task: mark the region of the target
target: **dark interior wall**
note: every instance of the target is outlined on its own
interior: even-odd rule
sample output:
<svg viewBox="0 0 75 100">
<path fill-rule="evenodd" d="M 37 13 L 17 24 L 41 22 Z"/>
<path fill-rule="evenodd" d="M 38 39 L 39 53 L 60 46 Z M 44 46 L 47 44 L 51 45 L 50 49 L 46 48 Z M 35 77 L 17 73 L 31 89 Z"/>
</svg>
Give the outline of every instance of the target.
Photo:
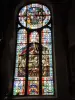
<svg viewBox="0 0 75 100">
<path fill-rule="evenodd" d="M 4 97 L 8 92 L 9 89 L 7 89 L 11 87 L 12 77 L 12 73 L 13 67 L 12 67 L 14 63 L 13 57 L 15 52 L 14 53 L 15 47 L 14 43 L 15 45 L 14 27 L 14 15 L 17 3 L 17 2 L 13 1 L 5 0 L 6 1 L 2 1 L 1 4 L 3 8 L 1 8 L 2 10 L 1 21 L 2 27 L 1 25 L 1 35 L 2 33 L 4 34 L 2 35 L 4 36 L 0 35 L 1 37 L 0 38 L 2 38 L 2 41 L 0 43 L 0 52 L 1 50 L 0 55 L 0 67 L 1 65 L 0 72 L 1 80 L 0 84 L 1 83 L 0 87 L 1 91 L 1 98 L 5 98 Z M 19 4 L 19 0 L 18 1 Z"/>
<path fill-rule="evenodd" d="M 57 86 L 57 90 L 58 98 L 62 99 L 67 98 L 71 97 L 70 96 L 69 91 L 69 86 L 67 65 L 67 55 L 66 51 L 67 52 L 68 35 L 67 31 L 68 15 L 69 4 L 66 0 L 66 2 L 60 3 L 55 3 L 54 1 L 53 5 L 53 9 L 54 25 L 54 35 L 55 51 L 56 67 L 56 72 Z M 16 7 L 20 2 L 20 0 L 12 1 L 8 0 L 8 3 L 6 0 L 4 4 L 2 3 L 4 8 L 3 15 L 2 17 L 4 21 L 1 31 L 4 33 L 4 37 L 2 42 L 1 45 L 3 45 L 2 49 L 0 49 L 4 52 L 2 53 L 1 54 L 2 58 L 1 59 L 1 79 L 2 79 L 1 83 L 1 87 L 3 87 L 2 90 L 2 96 L 4 96 L 8 91 L 8 87 L 10 88 L 11 86 L 13 73 L 14 63 L 15 47 L 15 42 L 16 36 L 15 32 L 14 19 L 15 17 L 14 16 Z M 70 33 L 72 31 L 69 31 L 69 35 Z M 70 39 L 69 37 L 69 41 L 71 41 Z M 68 31 L 70 29 L 69 27 Z M 72 36 L 71 38 L 73 38 Z M 69 36 L 70 38 L 70 35 Z"/>
<path fill-rule="evenodd" d="M 54 6 L 54 24 L 55 28 L 54 26 L 55 32 L 54 30 L 55 47 L 56 61 L 56 68 L 57 76 L 56 74 L 57 78 L 57 83 L 58 89 L 57 87 L 58 91 L 58 97 L 62 99 L 67 98 L 71 97 L 70 96 L 69 91 L 69 85 L 67 67 L 67 51 L 68 43 L 67 45 L 68 41 L 67 26 L 68 8 L 69 10 L 68 6 L 69 7 L 67 2 L 63 3 L 54 4 L 55 8 Z M 64 5 L 64 9 L 63 7 Z"/>
<path fill-rule="evenodd" d="M 13 29 L 14 31 L 13 24 L 14 24 L 13 21 L 13 19 L 9 24 L 7 29 L 5 33 L 7 34 L 5 34 L 4 47 L 2 52 L 1 65 L 1 71 L 0 69 L 1 73 L 1 77 L 2 81 L 1 82 L 2 96 L 6 95 L 8 93 L 8 89 L 10 88 L 12 84 L 11 85 L 12 79 L 12 73 L 13 67 L 12 67 L 14 63 L 13 57 L 15 52 L 14 53 L 15 47 L 14 43 L 15 45 L 15 37 L 13 33 L 14 33 Z"/>
<path fill-rule="evenodd" d="M 73 46 L 74 44 L 75 46 L 75 0 L 72 0 L 72 3 L 71 8 L 68 14 L 68 30 L 69 42 L 69 47 Z"/>
<path fill-rule="evenodd" d="M 68 18 L 68 25 L 67 29 L 68 31 L 69 45 L 69 67 L 68 65 L 70 72 L 69 70 L 70 76 L 70 89 L 72 97 L 75 98 L 75 12 L 74 14 L 75 10 L 75 0 L 72 0 L 72 5 L 70 11 L 69 9 Z"/>
</svg>

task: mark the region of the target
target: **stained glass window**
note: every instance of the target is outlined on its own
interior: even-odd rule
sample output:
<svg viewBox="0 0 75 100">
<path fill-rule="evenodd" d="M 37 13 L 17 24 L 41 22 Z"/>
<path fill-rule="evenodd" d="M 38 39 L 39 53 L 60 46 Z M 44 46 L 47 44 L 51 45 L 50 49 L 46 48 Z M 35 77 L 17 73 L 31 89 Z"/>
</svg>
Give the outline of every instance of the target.
<svg viewBox="0 0 75 100">
<path fill-rule="evenodd" d="M 13 95 L 36 95 L 40 96 L 41 95 L 45 95 L 54 96 L 55 94 L 55 86 L 54 81 L 55 83 L 54 72 L 53 54 L 53 50 L 52 27 L 52 18 L 51 11 L 46 6 L 41 4 L 34 3 L 23 7 L 24 8 L 21 8 L 18 15 L 17 34 L 17 38 L 16 53 L 15 70 L 13 86 Z"/>
</svg>

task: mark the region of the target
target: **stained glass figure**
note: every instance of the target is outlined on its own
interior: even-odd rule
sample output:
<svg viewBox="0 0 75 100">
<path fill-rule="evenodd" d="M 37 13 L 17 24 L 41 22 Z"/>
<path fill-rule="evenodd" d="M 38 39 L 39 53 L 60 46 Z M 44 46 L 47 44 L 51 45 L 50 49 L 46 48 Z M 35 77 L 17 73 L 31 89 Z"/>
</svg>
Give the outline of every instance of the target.
<svg viewBox="0 0 75 100">
<path fill-rule="evenodd" d="M 42 66 L 42 73 L 43 77 L 47 77 L 50 76 L 50 67 L 48 66 Z"/>
<path fill-rule="evenodd" d="M 29 43 L 29 54 L 39 54 L 39 44 L 35 43 L 31 43 L 30 45 Z"/>
<path fill-rule="evenodd" d="M 39 43 L 39 36 L 38 32 L 34 31 L 35 32 L 30 33 L 29 38 L 30 36 L 29 40 L 29 43 Z"/>
<path fill-rule="evenodd" d="M 21 68 L 15 68 L 15 76 L 18 77 L 25 77 L 25 68 L 19 67 Z"/>
<path fill-rule="evenodd" d="M 25 77 L 15 77 L 14 82 L 14 83 L 13 95 L 24 95 L 25 93 L 25 87 L 24 89 L 25 85 Z"/>
<path fill-rule="evenodd" d="M 52 55 L 42 55 L 42 66 L 52 66 L 51 61 L 52 63 Z"/>
<path fill-rule="evenodd" d="M 17 64 L 19 65 L 15 67 L 25 67 L 26 63 L 26 50 L 23 49 L 26 48 L 26 44 L 17 44 L 17 48 L 16 52 L 17 50 L 16 59 L 16 64 Z M 23 50 L 24 50 L 24 51 L 23 52 Z"/>
<path fill-rule="evenodd" d="M 29 62 L 32 63 L 32 66 L 39 66 L 39 55 L 29 55 Z"/>
<path fill-rule="evenodd" d="M 25 81 L 20 81 L 16 80 L 18 81 L 15 80 L 14 83 L 14 87 L 13 94 L 16 95 L 24 95 L 25 91 Z"/>
<path fill-rule="evenodd" d="M 52 54 L 52 44 L 42 44 L 42 54 Z"/>
<path fill-rule="evenodd" d="M 28 95 L 39 95 L 39 81 L 28 81 Z"/>
<path fill-rule="evenodd" d="M 42 86 L 43 84 L 42 89 L 42 95 L 53 95 L 54 94 L 53 81 L 45 80 L 46 81 L 42 81 Z"/>
<path fill-rule="evenodd" d="M 39 68 L 34 68 L 36 69 L 32 68 L 29 68 L 29 76 L 32 77 L 39 77 Z"/>
</svg>

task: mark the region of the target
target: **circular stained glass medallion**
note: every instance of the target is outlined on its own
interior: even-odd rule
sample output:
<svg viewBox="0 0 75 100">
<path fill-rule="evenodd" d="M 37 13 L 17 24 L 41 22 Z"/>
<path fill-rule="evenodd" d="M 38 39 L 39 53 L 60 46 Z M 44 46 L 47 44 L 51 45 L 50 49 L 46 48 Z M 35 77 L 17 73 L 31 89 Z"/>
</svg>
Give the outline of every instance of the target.
<svg viewBox="0 0 75 100">
<path fill-rule="evenodd" d="M 51 16 L 50 14 L 50 10 L 45 6 L 40 4 L 32 4 L 28 5 L 22 8 L 19 13 L 19 22 L 25 27 L 29 28 L 30 29 L 34 29 L 41 28 L 41 27 L 46 25 L 50 20 Z"/>
</svg>

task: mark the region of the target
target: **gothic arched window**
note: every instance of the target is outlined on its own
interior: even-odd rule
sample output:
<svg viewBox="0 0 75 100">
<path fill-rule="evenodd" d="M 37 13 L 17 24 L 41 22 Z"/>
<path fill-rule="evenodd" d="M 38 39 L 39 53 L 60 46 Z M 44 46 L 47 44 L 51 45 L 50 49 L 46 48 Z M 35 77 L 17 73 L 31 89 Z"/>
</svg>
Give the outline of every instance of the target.
<svg viewBox="0 0 75 100">
<path fill-rule="evenodd" d="M 18 16 L 17 29 L 17 38 L 16 53 L 15 70 L 13 86 L 13 95 L 51 95 L 51 96 L 55 94 L 54 76 L 54 72 L 53 55 L 53 50 L 52 27 L 52 16 L 51 12 L 47 6 L 40 4 L 34 3 L 23 7 L 19 10 Z"/>
</svg>

